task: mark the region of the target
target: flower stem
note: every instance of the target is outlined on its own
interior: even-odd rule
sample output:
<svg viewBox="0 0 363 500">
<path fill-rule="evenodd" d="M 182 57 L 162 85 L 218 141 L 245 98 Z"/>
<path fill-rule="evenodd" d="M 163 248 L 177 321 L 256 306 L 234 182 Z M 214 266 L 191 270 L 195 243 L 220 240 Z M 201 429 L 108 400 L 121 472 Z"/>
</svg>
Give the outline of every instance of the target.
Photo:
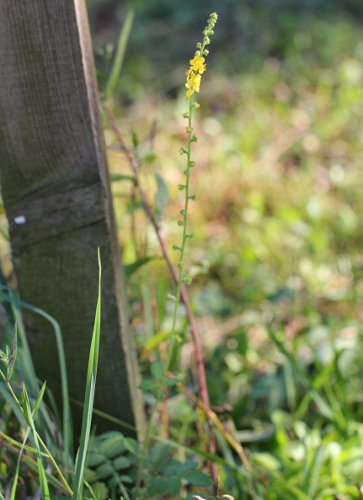
<svg viewBox="0 0 363 500">
<path fill-rule="evenodd" d="M 188 213 L 190 197 L 190 180 L 191 156 L 193 130 L 192 127 L 192 118 L 194 106 L 193 100 L 194 100 L 193 96 L 189 98 L 188 124 L 187 129 L 188 136 L 187 147 L 187 162 L 185 174 L 186 179 L 184 193 L 185 191 L 184 208 L 182 212 L 183 217 L 182 221 L 183 227 L 182 237 L 178 267 L 178 279 L 174 307 L 171 338 L 171 348 L 170 348 L 165 371 L 165 379 L 172 366 L 173 360 L 176 358 L 180 343 L 180 339 L 178 335 L 176 335 L 176 328 L 177 316 L 180 303 L 181 291 L 184 281 L 185 274 L 184 271 L 184 261 L 186 242 L 188 238 L 187 233 Z"/>
<path fill-rule="evenodd" d="M 184 208 L 182 211 L 182 225 L 183 227 L 178 266 L 178 278 L 175 297 L 171 336 L 171 347 L 169 351 L 164 373 L 159 386 L 154 403 L 152 407 L 145 432 L 141 451 L 138 466 L 136 486 L 138 492 L 141 485 L 143 466 L 146 452 L 149 446 L 152 424 L 153 420 L 166 388 L 167 377 L 173 361 L 177 356 L 180 343 L 179 337 L 176 333 L 176 327 L 178 311 L 181 297 L 181 292 L 184 280 L 184 259 L 187 236 L 188 211 L 190 198 L 189 190 L 190 182 L 191 150 L 193 141 L 192 129 L 193 101 L 193 97 L 189 98 L 187 134 L 188 134 L 187 147 L 187 155 L 185 175 L 186 179 L 185 184 L 185 189 Z"/>
</svg>

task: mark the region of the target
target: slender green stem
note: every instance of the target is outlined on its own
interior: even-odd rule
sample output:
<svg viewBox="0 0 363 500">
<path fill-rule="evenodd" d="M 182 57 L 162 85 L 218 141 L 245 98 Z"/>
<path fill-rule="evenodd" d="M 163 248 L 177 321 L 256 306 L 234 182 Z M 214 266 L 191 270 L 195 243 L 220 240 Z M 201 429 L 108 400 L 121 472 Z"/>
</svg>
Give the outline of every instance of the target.
<svg viewBox="0 0 363 500">
<path fill-rule="evenodd" d="M 186 94 L 188 101 L 188 112 L 186 116 L 188 122 L 186 130 L 187 134 L 187 150 L 182 151 L 186 156 L 185 184 L 180 186 L 185 192 L 184 207 L 181 211 L 182 219 L 178 221 L 178 224 L 183 227 L 181 243 L 179 247 L 174 248 L 180 252 L 178 264 L 178 275 L 176 291 L 174 299 L 174 307 L 171 334 L 171 343 L 165 368 L 163 375 L 160 381 L 155 400 L 151 410 L 143 441 L 141 452 L 139 458 L 136 485 L 137 497 L 139 497 L 145 455 L 149 445 L 153 420 L 166 388 L 168 375 L 172 368 L 173 362 L 177 359 L 181 341 L 180 337 L 176 332 L 176 327 L 179 307 L 181 300 L 181 295 L 183 284 L 187 281 L 184 270 L 184 262 L 186 243 L 190 236 L 187 232 L 189 201 L 193 198 L 190 194 L 190 170 L 194 163 L 191 158 L 192 146 L 196 139 L 193 133 L 192 122 L 194 105 L 194 93 L 199 92 L 201 75 L 203 74 L 206 68 L 204 64 L 204 56 L 209 53 L 205 48 L 210 42 L 209 35 L 214 34 L 213 29 L 217 21 L 217 13 L 212 13 L 209 19 L 207 27 L 203 31 L 203 43 L 198 43 L 194 58 L 190 61 L 191 65 L 187 73 L 187 79 L 186 86 L 188 90 Z M 217 480 L 215 480 L 217 491 L 218 489 Z"/>
<path fill-rule="evenodd" d="M 21 406 L 21 405 L 16 395 L 13 390 L 11 385 L 3 372 L 0 369 L 0 374 L 11 395 L 14 400 L 19 408 L 22 409 Z"/>
<path fill-rule="evenodd" d="M 67 492 L 72 496 L 73 492 L 67 481 L 64 476 L 55 460 L 46 445 L 41 438 L 37 432 L 37 437 L 39 442 L 41 446 L 44 450 L 47 456 L 47 457 L 53 466 L 59 477 L 65 488 Z"/>
<path fill-rule="evenodd" d="M 185 173 L 186 179 L 184 193 L 185 191 L 184 208 L 181 213 L 183 217 L 182 221 L 183 225 L 182 237 L 178 267 L 178 280 L 176 292 L 173 316 L 171 339 L 171 347 L 168 356 L 163 384 L 164 386 L 167 375 L 170 370 L 173 360 L 176 356 L 180 341 L 179 336 L 175 335 L 178 311 L 180 303 L 181 290 L 184 280 L 184 262 L 186 243 L 188 238 L 187 234 L 188 212 L 190 197 L 190 180 L 191 156 L 191 152 L 193 140 L 192 118 L 194 106 L 194 98 L 193 96 L 189 98 L 188 121 L 187 132 L 188 136 L 187 147 L 187 167 Z"/>
<path fill-rule="evenodd" d="M 193 138 L 192 120 L 194 105 L 194 97 L 189 97 L 187 135 L 188 133 L 187 146 L 187 152 L 186 169 L 184 173 L 186 178 L 184 191 L 185 193 L 184 204 L 184 208 L 181 213 L 182 217 L 182 226 L 183 228 L 181 245 L 179 249 L 180 253 L 178 265 L 178 279 L 175 297 L 171 335 L 171 347 L 169 351 L 164 374 L 160 383 L 160 386 L 150 413 L 144 437 L 138 465 L 136 486 L 138 492 L 141 485 L 141 479 L 145 455 L 149 444 L 153 420 L 158 407 L 165 391 L 167 378 L 171 365 L 177 354 L 180 342 L 179 336 L 176 333 L 176 325 L 181 296 L 181 291 L 184 280 L 184 260 L 186 244 L 188 237 L 187 230 L 188 216 L 188 212 L 190 197 L 190 170 L 192 162 L 191 157 Z"/>
</svg>

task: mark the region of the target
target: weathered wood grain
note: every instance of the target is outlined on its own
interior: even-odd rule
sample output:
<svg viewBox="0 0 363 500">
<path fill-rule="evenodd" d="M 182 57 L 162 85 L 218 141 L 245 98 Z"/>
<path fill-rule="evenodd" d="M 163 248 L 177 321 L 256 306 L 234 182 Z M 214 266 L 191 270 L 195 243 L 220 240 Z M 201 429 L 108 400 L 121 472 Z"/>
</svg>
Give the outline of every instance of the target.
<svg viewBox="0 0 363 500">
<path fill-rule="evenodd" d="M 101 248 L 103 267 L 103 300 L 100 362 L 95 404 L 97 408 L 140 428 L 143 420 L 135 353 L 129 330 L 125 290 L 115 229 L 102 133 L 99 120 L 93 61 L 84 0 L 0 0 L 0 170 L 2 194 L 9 222 L 13 260 L 22 299 L 45 310 L 61 324 L 67 358 L 71 398 L 83 401 L 88 356 L 97 296 L 97 247 Z M 37 316 L 26 312 L 25 320 L 31 348 L 38 376 L 45 381 L 60 401 L 59 372 L 55 341 L 50 326 Z M 76 409 L 75 428 L 79 429 L 80 411 Z M 99 429 L 110 426 L 99 421 Z"/>
</svg>

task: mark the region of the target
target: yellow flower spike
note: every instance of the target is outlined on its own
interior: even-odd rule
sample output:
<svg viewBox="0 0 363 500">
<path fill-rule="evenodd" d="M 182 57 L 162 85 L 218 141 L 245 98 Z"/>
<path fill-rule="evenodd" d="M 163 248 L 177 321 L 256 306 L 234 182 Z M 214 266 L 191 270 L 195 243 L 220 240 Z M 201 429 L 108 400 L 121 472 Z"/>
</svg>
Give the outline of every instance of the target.
<svg viewBox="0 0 363 500">
<path fill-rule="evenodd" d="M 190 60 L 190 68 L 189 72 L 191 70 L 195 72 L 198 72 L 200 75 L 204 73 L 206 69 L 205 60 L 205 58 L 197 55 L 193 57 L 195 58 Z"/>
<path fill-rule="evenodd" d="M 186 71 L 186 81 L 185 86 L 188 90 L 185 94 L 185 99 L 188 100 L 192 97 L 195 92 L 200 93 L 201 75 L 203 75 L 206 70 L 205 57 L 203 57 L 208 55 L 209 51 L 205 48 L 210 42 L 209 36 L 214 35 L 213 29 L 217 21 L 218 17 L 216 13 L 212 13 L 208 21 L 207 26 L 203 31 L 204 38 L 203 39 L 203 43 L 199 42 L 197 44 L 197 49 L 193 58 L 189 61 L 190 67 Z"/>
</svg>

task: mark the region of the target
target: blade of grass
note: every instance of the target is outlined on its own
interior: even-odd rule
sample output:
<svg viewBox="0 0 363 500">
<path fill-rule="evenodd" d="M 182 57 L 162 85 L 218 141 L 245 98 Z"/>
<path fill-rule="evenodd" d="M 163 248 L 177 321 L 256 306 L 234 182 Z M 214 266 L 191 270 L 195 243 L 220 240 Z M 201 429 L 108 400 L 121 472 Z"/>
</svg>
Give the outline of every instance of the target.
<svg viewBox="0 0 363 500">
<path fill-rule="evenodd" d="M 90 484 L 86 481 L 84 481 L 84 483 L 90 495 L 93 500 L 98 500 L 94 493 L 92 488 Z"/>
<path fill-rule="evenodd" d="M 33 413 L 31 409 L 30 402 L 25 386 L 23 384 L 22 399 L 21 397 L 23 412 L 28 424 L 31 428 L 33 434 L 34 444 L 37 451 L 37 462 L 39 481 L 40 486 L 41 490 L 42 498 L 47 499 L 51 499 L 45 470 L 43 464 L 42 455 L 39 444 L 38 435 L 35 426 L 34 418 L 33 417 Z M 44 389 L 43 392 L 44 395 Z"/>
<path fill-rule="evenodd" d="M 17 463 L 13 484 L 11 490 L 10 500 L 16 500 L 16 493 L 19 475 L 22 456 L 25 448 L 26 442 L 29 436 L 30 432 L 30 428 L 28 428 L 25 435 L 21 448 L 18 455 Z"/>
<path fill-rule="evenodd" d="M 23 444 L 15 440 L 9 436 L 2 432 L 0 432 L 0 438 L 7 442 L 8 442 L 10 447 L 13 448 L 21 449 L 23 446 Z M 24 451 L 25 449 L 28 453 L 36 455 L 37 451 L 36 449 L 30 446 L 24 445 Z M 46 457 L 46 454 L 42 453 L 43 456 Z"/>
<path fill-rule="evenodd" d="M 2 300 L 11 304 L 15 320 L 18 327 L 19 334 L 24 351 L 27 370 L 32 386 L 33 392 L 38 392 L 39 388 L 32 361 L 30 351 L 26 337 L 25 330 L 19 308 L 21 307 L 31 311 L 45 318 L 52 325 L 56 340 L 59 363 L 61 383 L 63 412 L 63 453 L 65 468 L 68 471 L 72 469 L 72 454 L 73 444 L 71 410 L 70 412 L 67 370 L 62 335 L 60 327 L 57 321 L 51 316 L 41 309 L 33 306 L 14 297 L 8 288 L 9 294 L 2 296 Z M 51 431 L 53 426 L 47 413 L 42 410 L 42 415 Z"/>
<path fill-rule="evenodd" d="M 72 490 L 67 488 L 65 484 L 61 482 L 48 472 L 46 472 L 46 476 L 49 484 L 51 484 L 59 491 L 63 491 L 69 495 L 71 494 Z M 23 461 L 32 471 L 37 472 L 37 466 L 36 461 L 29 456 L 23 454 L 22 459 Z M 17 442 L 16 446 L 12 445 L 9 440 L 9 444 L 4 443 L 11 452 L 15 452 L 14 448 L 21 448 L 22 444 Z M 37 450 L 26 445 L 24 449 L 28 451 L 34 455 L 37 455 Z M 43 457 L 48 458 L 48 454 L 41 452 Z"/>
<path fill-rule="evenodd" d="M 79 450 L 77 454 L 73 487 L 73 499 L 76 500 L 80 499 L 82 494 L 86 457 L 88 449 L 90 434 L 93 409 L 98 363 L 100 339 L 101 304 L 101 265 L 100 252 L 98 248 L 99 283 L 98 284 L 98 295 L 96 311 L 92 339 L 88 364 L 85 397 L 83 413 L 81 434 Z"/>
<path fill-rule="evenodd" d="M 119 37 L 115 58 L 108 81 L 107 82 L 104 93 L 105 98 L 108 99 L 112 95 L 116 88 L 121 72 L 124 58 L 128 41 L 133 23 L 134 15 L 132 10 L 129 10 L 126 16 L 126 18 Z"/>
<path fill-rule="evenodd" d="M 269 336 L 275 344 L 278 349 L 286 358 L 289 361 L 292 368 L 298 376 L 300 381 L 304 384 L 310 395 L 312 399 L 318 408 L 321 414 L 330 420 L 334 420 L 334 413 L 329 405 L 325 399 L 321 395 L 315 387 L 297 361 L 285 347 L 272 330 L 268 329 Z"/>
</svg>

